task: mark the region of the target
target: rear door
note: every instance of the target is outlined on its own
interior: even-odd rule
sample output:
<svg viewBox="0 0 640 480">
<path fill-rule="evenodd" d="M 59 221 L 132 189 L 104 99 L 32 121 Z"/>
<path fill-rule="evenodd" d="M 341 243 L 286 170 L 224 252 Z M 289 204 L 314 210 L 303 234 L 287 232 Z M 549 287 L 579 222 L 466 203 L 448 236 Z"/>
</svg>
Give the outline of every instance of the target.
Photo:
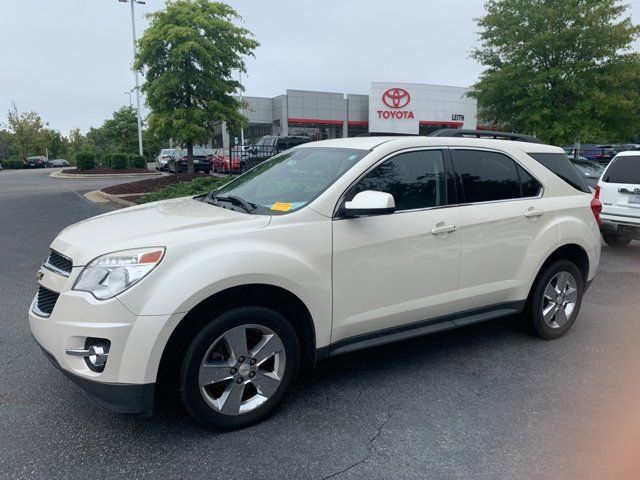
<svg viewBox="0 0 640 480">
<path fill-rule="evenodd" d="M 553 201 L 543 198 L 543 185 L 512 158 L 500 152 L 476 149 L 452 149 L 453 165 L 458 180 L 462 231 L 462 254 L 459 299 L 459 311 L 466 311 L 488 307 L 495 308 L 503 306 L 507 308 L 516 307 L 512 302 L 520 301 L 519 294 L 524 284 L 531 281 L 530 274 L 521 270 L 527 256 L 540 254 L 532 249 L 533 240 L 553 224 L 555 213 Z"/>
<path fill-rule="evenodd" d="M 603 214 L 608 215 L 612 215 L 625 218 L 633 217 L 640 221 L 640 154 L 636 155 L 619 155 L 614 158 L 605 171 L 599 183 L 600 187 L 600 200 L 603 205 Z"/>
</svg>

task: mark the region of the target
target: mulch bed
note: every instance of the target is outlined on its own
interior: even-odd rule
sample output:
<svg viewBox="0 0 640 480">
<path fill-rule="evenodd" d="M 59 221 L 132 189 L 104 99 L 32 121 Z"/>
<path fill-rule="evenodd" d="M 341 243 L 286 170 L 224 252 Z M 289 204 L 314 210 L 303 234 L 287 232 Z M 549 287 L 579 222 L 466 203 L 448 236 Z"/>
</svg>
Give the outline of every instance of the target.
<svg viewBox="0 0 640 480">
<path fill-rule="evenodd" d="M 113 195 L 138 194 L 150 192 L 154 191 L 166 186 L 182 182 L 204 177 L 206 174 L 184 174 L 164 175 L 160 177 L 153 178 L 116 185 L 107 187 L 101 190 L 105 193 Z M 128 198 L 126 199 L 134 201 Z"/>
<path fill-rule="evenodd" d="M 120 169 L 113 169 L 105 167 L 98 167 L 93 169 L 87 170 L 78 170 L 77 168 L 71 169 L 66 169 L 62 172 L 65 174 L 121 174 L 144 173 L 155 173 L 147 169 L 134 168 Z"/>
</svg>

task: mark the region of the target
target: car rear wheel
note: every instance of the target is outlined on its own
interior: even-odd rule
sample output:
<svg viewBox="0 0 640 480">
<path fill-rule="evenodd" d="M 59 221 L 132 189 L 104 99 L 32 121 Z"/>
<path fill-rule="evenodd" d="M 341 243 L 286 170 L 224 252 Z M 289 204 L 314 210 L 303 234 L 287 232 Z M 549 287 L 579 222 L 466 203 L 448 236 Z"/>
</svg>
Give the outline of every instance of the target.
<svg viewBox="0 0 640 480">
<path fill-rule="evenodd" d="M 180 392 L 184 407 L 193 418 L 206 427 L 221 430 L 243 428 L 263 420 L 271 415 L 295 380 L 300 365 L 300 349 L 296 333 L 284 316 L 265 307 L 251 306 L 234 308 L 215 317 L 202 328 L 192 340 L 183 359 L 179 378 Z"/>
<path fill-rule="evenodd" d="M 626 246 L 631 242 L 631 238 L 619 235 L 607 233 L 602 234 L 604 240 L 606 244 L 612 247 L 622 247 Z"/>
<path fill-rule="evenodd" d="M 584 283 L 581 272 L 575 264 L 567 260 L 560 260 L 549 265 L 537 278 L 528 301 L 527 313 L 532 327 L 536 334 L 545 339 L 554 339 L 563 336 L 572 326 L 579 312 L 584 291 Z"/>
</svg>

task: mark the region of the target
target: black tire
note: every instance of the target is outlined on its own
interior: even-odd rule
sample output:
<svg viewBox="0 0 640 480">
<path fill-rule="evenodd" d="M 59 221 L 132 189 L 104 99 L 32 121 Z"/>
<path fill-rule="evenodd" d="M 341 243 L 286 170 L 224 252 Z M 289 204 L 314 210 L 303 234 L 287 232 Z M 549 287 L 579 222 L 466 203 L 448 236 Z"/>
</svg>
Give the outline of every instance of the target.
<svg viewBox="0 0 640 480">
<path fill-rule="evenodd" d="M 584 280 L 579 269 L 573 262 L 566 260 L 559 260 L 547 266 L 538 276 L 533 287 L 527 303 L 526 314 L 529 323 L 535 334 L 541 338 L 549 340 L 558 338 L 562 336 L 571 328 L 579 313 L 584 292 Z M 545 290 L 549 283 L 561 272 L 567 272 L 571 274 L 574 279 L 576 284 L 577 298 L 571 314 L 563 325 L 554 328 L 550 326 L 545 322 L 543 314 L 543 299 Z"/>
<path fill-rule="evenodd" d="M 606 244 L 612 247 L 618 248 L 627 246 L 631 242 L 631 238 L 615 234 L 607 233 L 603 233 L 602 236 Z"/>
<path fill-rule="evenodd" d="M 268 308 L 257 306 L 236 307 L 219 314 L 203 325 L 191 341 L 182 360 L 179 376 L 179 388 L 181 400 L 186 410 L 194 419 L 205 427 L 217 430 L 232 430 L 246 427 L 268 418 L 276 409 L 284 396 L 294 383 L 300 367 L 300 346 L 294 329 L 284 316 Z M 277 389 L 263 404 L 248 412 L 234 415 L 227 415 L 217 411 L 206 402 L 200 388 L 199 379 L 200 366 L 207 352 L 214 342 L 231 329 L 243 325 L 258 325 L 267 328 L 276 333 L 282 342 L 286 358 L 284 373 Z"/>
</svg>

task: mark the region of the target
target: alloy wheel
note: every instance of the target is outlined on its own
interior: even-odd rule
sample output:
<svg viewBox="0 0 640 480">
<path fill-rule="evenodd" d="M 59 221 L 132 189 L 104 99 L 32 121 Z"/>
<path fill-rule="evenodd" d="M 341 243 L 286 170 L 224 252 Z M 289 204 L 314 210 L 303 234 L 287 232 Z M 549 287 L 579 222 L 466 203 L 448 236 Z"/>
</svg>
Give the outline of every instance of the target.
<svg viewBox="0 0 640 480">
<path fill-rule="evenodd" d="M 546 286 L 542 300 L 542 311 L 544 323 L 549 327 L 553 329 L 557 329 L 561 328 L 568 323 L 575 309 L 578 298 L 578 289 L 576 279 L 570 272 L 562 271 L 553 276 Z"/>
<path fill-rule="evenodd" d="M 202 360 L 199 371 L 199 379 L 200 391 L 207 405 L 218 412 L 227 415 L 240 415 L 254 410 L 262 405 L 278 390 L 285 371 L 286 363 L 286 354 L 282 340 L 275 332 L 266 327 L 252 324 L 235 327 L 229 330 L 216 339 L 207 351 Z"/>
</svg>

